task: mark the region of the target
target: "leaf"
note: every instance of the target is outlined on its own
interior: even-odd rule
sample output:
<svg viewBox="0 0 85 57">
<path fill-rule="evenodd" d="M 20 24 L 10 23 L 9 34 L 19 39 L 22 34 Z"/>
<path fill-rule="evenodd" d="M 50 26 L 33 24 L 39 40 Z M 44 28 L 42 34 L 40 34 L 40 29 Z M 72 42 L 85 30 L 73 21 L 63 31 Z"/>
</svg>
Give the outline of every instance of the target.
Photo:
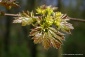
<svg viewBox="0 0 85 57">
<path fill-rule="evenodd" d="M 61 45 L 61 43 L 60 43 L 56 40 L 55 39 L 51 39 L 52 46 L 57 49 L 58 48 L 59 49 Z"/>
<path fill-rule="evenodd" d="M 47 33 L 46 32 L 43 36 L 42 41 L 42 45 L 43 45 L 45 49 L 47 49 L 51 47 L 51 43 L 49 37 Z"/>
<path fill-rule="evenodd" d="M 33 29 L 32 29 L 29 35 L 31 36 L 35 36 L 35 34 L 39 33 L 40 30 L 41 32 L 41 27 L 37 27 Z"/>
<path fill-rule="evenodd" d="M 15 17 L 15 21 L 14 19 L 13 23 L 22 23 L 22 27 L 23 26 L 29 25 L 33 23 L 35 19 L 32 12 L 26 12 L 25 14 L 24 10 L 21 14 L 20 12 L 18 17 Z"/>
<path fill-rule="evenodd" d="M 43 42 L 42 41 L 42 34 L 40 33 L 39 33 L 35 34 L 35 36 L 31 39 L 34 39 L 34 42 L 35 44 Z"/>
<path fill-rule="evenodd" d="M 61 23 L 60 27 L 61 31 L 65 32 L 66 33 L 71 33 L 70 30 L 74 29 L 72 25 L 73 24 L 71 24 L 67 22 L 62 22 L 64 23 Z"/>
<path fill-rule="evenodd" d="M 52 46 L 55 48 L 60 48 L 60 47 L 62 43 L 63 38 L 60 36 L 61 35 L 61 33 L 52 31 L 55 30 L 56 31 L 53 27 L 52 29 L 54 30 L 48 29 L 48 31 L 47 32 L 43 31 L 44 30 L 40 27 L 35 27 L 37 28 L 32 29 L 30 33 L 30 36 L 34 36 L 31 38 L 33 39 L 35 44 L 40 43 L 44 46 L 45 49 L 47 49 L 51 47 Z M 59 33 L 60 34 L 59 36 L 57 33 Z M 63 36 L 64 35 L 62 35 L 62 36 Z"/>
<path fill-rule="evenodd" d="M 0 6 L 1 5 L 7 8 L 7 9 L 11 9 L 12 7 L 16 7 L 16 8 L 20 6 L 14 1 L 16 0 L 1 0 L 0 2 Z"/>
<path fill-rule="evenodd" d="M 61 43 L 57 40 L 48 32 L 49 37 L 51 45 L 52 46 L 57 49 L 59 49 L 61 45 Z"/>
<path fill-rule="evenodd" d="M 64 33 L 59 32 L 58 30 L 52 27 L 49 27 L 49 29 L 56 33 L 62 35 L 60 36 L 64 36 Z"/>
<path fill-rule="evenodd" d="M 53 27 L 49 27 L 51 33 L 52 31 L 52 33 L 57 35 L 54 35 L 61 39 L 64 40 L 64 34 L 60 32 L 54 28 Z"/>
<path fill-rule="evenodd" d="M 22 26 L 24 26 L 32 24 L 33 20 L 29 17 L 30 18 L 26 17 L 16 17 L 14 21 L 12 22 L 15 23 L 22 23 Z"/>
</svg>

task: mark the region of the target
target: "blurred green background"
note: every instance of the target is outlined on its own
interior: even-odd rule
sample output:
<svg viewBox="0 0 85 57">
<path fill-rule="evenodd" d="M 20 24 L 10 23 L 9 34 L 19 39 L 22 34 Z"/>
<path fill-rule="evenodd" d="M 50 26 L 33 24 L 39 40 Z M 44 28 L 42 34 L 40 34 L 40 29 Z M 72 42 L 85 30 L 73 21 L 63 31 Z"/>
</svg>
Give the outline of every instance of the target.
<svg viewBox="0 0 85 57">
<path fill-rule="evenodd" d="M 73 25 L 75 29 L 73 30 L 71 35 L 66 35 L 65 37 L 65 41 L 62 43 L 64 43 L 60 49 L 57 49 L 51 48 L 47 50 L 46 50 L 40 45 L 39 44 L 37 45 L 34 44 L 32 39 L 29 37 L 29 33 L 31 28 L 31 26 L 23 27 L 19 24 L 15 24 L 11 23 L 13 22 L 13 17 L 7 16 L 3 17 L 0 17 L 0 57 L 85 57 L 85 22 L 70 21 Z M 4 7 L 0 6 L 0 10 L 2 10 L 8 13 L 13 13 L 15 14 L 20 12 L 24 10 L 28 10 L 31 11 L 35 9 L 37 7 L 44 4 L 49 5 L 55 6 L 59 8 L 59 11 L 63 12 L 61 13 L 65 13 L 69 16 L 75 18 L 85 19 L 85 0 L 15 0 L 18 1 L 20 6 L 22 7 L 18 8 L 15 8 L 11 10 L 6 10 Z M 66 54 L 83 54 L 81 55 L 64 55 Z"/>
</svg>

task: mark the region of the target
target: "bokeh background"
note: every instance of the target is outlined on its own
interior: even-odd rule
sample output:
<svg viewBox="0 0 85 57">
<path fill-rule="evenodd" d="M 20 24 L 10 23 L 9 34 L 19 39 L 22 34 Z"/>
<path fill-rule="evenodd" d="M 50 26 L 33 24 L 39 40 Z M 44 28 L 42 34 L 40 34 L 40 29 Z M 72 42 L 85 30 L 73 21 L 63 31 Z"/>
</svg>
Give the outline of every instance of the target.
<svg viewBox="0 0 85 57">
<path fill-rule="evenodd" d="M 72 34 L 70 35 L 66 35 L 65 37 L 65 41 L 62 43 L 64 43 L 60 49 L 51 48 L 47 50 L 44 49 L 40 44 L 36 45 L 34 44 L 32 39 L 29 37 L 29 33 L 31 28 L 31 26 L 22 27 L 21 24 L 14 24 L 12 23 L 14 18 L 9 16 L 4 16 L 6 17 L 0 17 L 0 57 L 85 57 L 85 22 L 71 21 L 70 21 L 73 25 L 75 29 L 73 31 L 72 29 Z M 85 19 L 85 0 L 15 0 L 19 2 L 20 8 L 15 8 L 11 10 L 6 10 L 4 7 L 0 6 L 0 10 L 2 10 L 8 13 L 12 13 L 15 14 L 20 12 L 24 10 L 28 10 L 31 11 L 35 9 L 37 7 L 44 4 L 49 5 L 55 6 L 58 7 L 59 11 L 60 11 L 65 14 L 66 14 L 71 17 L 74 18 L 76 18 Z M 62 55 L 64 54 L 83 54 L 81 55 Z"/>
</svg>

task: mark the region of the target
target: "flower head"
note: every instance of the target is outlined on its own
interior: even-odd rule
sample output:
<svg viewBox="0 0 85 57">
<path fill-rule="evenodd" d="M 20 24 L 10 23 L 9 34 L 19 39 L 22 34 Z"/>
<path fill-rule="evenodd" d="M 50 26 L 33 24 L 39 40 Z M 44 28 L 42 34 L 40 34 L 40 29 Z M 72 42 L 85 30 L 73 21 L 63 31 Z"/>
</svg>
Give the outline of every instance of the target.
<svg viewBox="0 0 85 57">
<path fill-rule="evenodd" d="M 22 23 L 22 26 L 24 26 L 32 24 L 34 26 L 30 33 L 30 36 L 32 36 L 32 40 L 33 38 L 35 44 L 40 43 L 44 46 L 45 49 L 47 49 L 51 47 L 52 46 L 57 49 L 58 47 L 59 49 L 62 44 L 62 41 L 66 38 L 64 36 L 65 34 L 63 33 L 71 33 L 70 30 L 74 29 L 71 23 L 68 22 L 69 20 L 68 16 L 65 14 L 60 13 L 62 12 L 54 12 L 53 8 L 51 6 L 47 6 L 43 5 L 44 6 L 40 6 L 40 7 L 36 9 L 37 14 L 35 15 L 39 14 L 39 16 L 34 16 L 34 13 L 32 12 L 26 12 L 20 13 L 20 16 L 15 18 L 14 23 Z"/>
</svg>

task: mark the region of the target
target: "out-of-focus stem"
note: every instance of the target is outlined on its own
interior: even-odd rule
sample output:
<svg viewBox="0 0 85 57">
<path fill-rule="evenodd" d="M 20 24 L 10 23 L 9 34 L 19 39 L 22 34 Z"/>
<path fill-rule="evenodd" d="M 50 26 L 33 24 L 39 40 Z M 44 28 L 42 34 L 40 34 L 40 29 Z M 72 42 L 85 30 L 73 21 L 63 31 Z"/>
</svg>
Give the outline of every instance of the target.
<svg viewBox="0 0 85 57">
<path fill-rule="evenodd" d="M 17 17 L 21 15 L 17 14 L 11 14 L 5 13 L 5 16 L 16 16 Z"/>
</svg>

